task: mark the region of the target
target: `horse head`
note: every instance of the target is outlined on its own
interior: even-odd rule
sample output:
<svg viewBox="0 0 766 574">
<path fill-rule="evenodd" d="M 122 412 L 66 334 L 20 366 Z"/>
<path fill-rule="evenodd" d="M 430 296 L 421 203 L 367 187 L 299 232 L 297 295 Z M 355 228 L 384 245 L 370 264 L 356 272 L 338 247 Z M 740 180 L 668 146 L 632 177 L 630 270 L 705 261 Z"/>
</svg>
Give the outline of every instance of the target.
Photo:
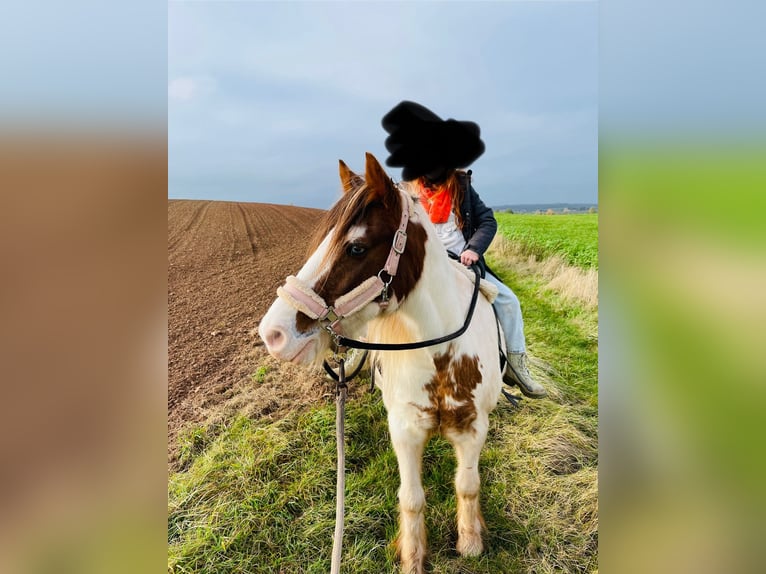
<svg viewBox="0 0 766 574">
<path fill-rule="evenodd" d="M 331 346 L 335 336 L 358 337 L 364 335 L 368 323 L 378 315 L 395 312 L 418 282 L 423 270 L 427 234 L 420 222 L 420 215 L 412 198 L 396 186 L 373 156 L 367 153 L 364 178 L 352 172 L 343 161 L 338 162 L 343 195 L 327 213 L 319 225 L 310 249 L 310 256 L 299 272 L 278 289 L 278 297 L 260 323 L 259 333 L 270 354 L 276 358 L 306 364 L 321 361 Z"/>
</svg>

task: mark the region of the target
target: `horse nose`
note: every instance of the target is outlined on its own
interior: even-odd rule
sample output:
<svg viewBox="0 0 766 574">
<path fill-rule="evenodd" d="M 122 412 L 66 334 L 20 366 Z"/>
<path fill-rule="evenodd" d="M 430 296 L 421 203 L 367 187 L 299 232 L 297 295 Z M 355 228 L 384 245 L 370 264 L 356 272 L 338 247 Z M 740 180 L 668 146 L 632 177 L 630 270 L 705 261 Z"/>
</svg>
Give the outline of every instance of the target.
<svg viewBox="0 0 766 574">
<path fill-rule="evenodd" d="M 273 327 L 259 328 L 259 333 L 270 352 L 278 353 L 286 345 L 288 338 L 285 330 L 278 326 L 271 326 Z"/>
</svg>

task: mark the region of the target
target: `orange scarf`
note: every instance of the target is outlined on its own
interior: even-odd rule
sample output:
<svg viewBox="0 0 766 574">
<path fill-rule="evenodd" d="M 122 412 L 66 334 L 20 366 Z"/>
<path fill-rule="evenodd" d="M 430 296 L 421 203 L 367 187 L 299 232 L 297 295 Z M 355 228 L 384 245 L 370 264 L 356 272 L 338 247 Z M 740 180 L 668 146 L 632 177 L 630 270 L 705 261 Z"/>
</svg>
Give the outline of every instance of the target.
<svg viewBox="0 0 766 574">
<path fill-rule="evenodd" d="M 446 186 L 441 186 L 437 189 L 433 189 L 426 187 L 420 182 L 418 187 L 421 203 L 428 214 L 432 222 L 436 224 L 447 222 L 452 208 L 452 203 L 450 194 Z"/>
</svg>

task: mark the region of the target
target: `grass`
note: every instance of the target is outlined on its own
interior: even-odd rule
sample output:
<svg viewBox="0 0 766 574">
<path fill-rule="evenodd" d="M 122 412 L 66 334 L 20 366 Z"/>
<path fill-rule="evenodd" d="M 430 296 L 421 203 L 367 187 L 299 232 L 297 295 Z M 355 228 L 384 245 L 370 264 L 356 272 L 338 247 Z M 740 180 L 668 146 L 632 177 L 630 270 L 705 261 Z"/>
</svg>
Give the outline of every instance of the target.
<svg viewBox="0 0 766 574">
<path fill-rule="evenodd" d="M 525 254 L 524 248 L 499 232 L 495 237 L 486 254 L 488 260 L 501 262 L 504 267 L 513 268 L 518 275 L 534 275 L 547 281 L 543 288 L 566 300 L 572 301 L 592 310 L 596 310 L 598 306 L 598 270 L 594 268 L 583 268 L 569 265 L 561 255 L 553 254 L 540 262 L 535 256 Z"/>
<path fill-rule="evenodd" d="M 477 558 L 459 558 L 454 549 L 456 540 L 454 479 L 455 461 L 451 446 L 438 436 L 431 440 L 424 453 L 423 480 L 428 506 L 426 515 L 430 552 L 430 573 L 597 572 L 597 310 L 564 299 L 548 289 L 546 277 L 516 270 L 500 257 L 489 262 L 520 297 L 524 311 L 527 340 L 535 373 L 544 380 L 552 399 L 525 402 L 516 410 L 503 401 L 492 415 L 489 436 L 481 458 L 481 501 L 487 528 L 484 554 Z M 324 573 L 329 571 L 334 522 L 335 472 L 334 404 L 330 403 L 271 422 L 235 417 L 212 439 L 198 429 L 189 432 L 186 469 L 169 477 L 168 515 L 169 573 Z M 379 574 L 398 571 L 391 543 L 397 532 L 398 468 L 389 439 L 384 408 L 378 392 L 350 400 L 347 406 L 347 488 L 343 572 Z M 543 219 L 563 219 L 567 216 L 533 216 Z"/>
<path fill-rule="evenodd" d="M 499 232 L 519 246 L 525 255 L 532 255 L 541 260 L 554 255 L 560 256 L 570 265 L 585 269 L 598 267 L 598 214 L 551 215 L 496 213 Z"/>
<path fill-rule="evenodd" d="M 262 384 L 266 380 L 266 376 L 270 370 L 268 366 L 262 365 L 250 376 L 252 381 L 258 384 Z"/>
<path fill-rule="evenodd" d="M 193 425 L 180 432 L 178 437 L 179 451 L 179 465 L 183 468 L 187 467 L 208 445 L 210 440 L 208 429 L 202 426 Z"/>
<path fill-rule="evenodd" d="M 595 311 L 598 305 L 598 214 L 560 215 L 534 215 L 501 213 L 497 215 L 499 230 L 487 254 L 488 259 L 515 270 L 519 276 L 533 275 L 547 282 L 541 287 L 546 291 Z"/>
</svg>

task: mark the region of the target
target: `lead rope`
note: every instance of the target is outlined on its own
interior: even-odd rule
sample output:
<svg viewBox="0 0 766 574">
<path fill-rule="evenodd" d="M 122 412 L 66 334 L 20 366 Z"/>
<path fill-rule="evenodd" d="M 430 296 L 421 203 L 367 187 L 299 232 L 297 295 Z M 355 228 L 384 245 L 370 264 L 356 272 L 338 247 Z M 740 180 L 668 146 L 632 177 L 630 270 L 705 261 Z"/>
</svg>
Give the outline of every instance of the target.
<svg viewBox="0 0 766 574">
<path fill-rule="evenodd" d="M 336 386 L 336 437 L 338 461 L 337 465 L 336 500 L 336 519 L 333 544 L 331 568 L 331 574 L 339 574 L 342 550 L 342 544 L 344 525 L 345 481 L 345 456 L 344 431 L 345 403 L 347 395 L 347 387 L 345 373 L 344 359 L 342 357 L 339 361 L 339 376 Z"/>
</svg>

